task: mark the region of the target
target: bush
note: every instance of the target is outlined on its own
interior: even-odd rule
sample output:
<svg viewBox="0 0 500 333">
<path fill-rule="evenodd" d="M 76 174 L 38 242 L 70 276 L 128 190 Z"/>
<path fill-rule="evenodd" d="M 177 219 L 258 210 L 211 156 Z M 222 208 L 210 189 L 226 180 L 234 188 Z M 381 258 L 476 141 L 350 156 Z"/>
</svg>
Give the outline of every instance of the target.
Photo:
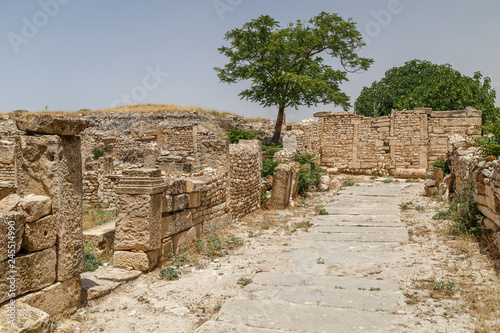
<svg viewBox="0 0 500 333">
<path fill-rule="evenodd" d="M 483 136 L 478 138 L 472 137 L 467 137 L 475 142 L 475 146 L 480 147 L 480 150 L 487 156 L 494 156 L 498 158 L 500 155 L 500 119 L 492 123 L 483 125 L 479 127 L 486 136 Z"/>
<path fill-rule="evenodd" d="M 101 264 L 102 266 L 102 261 L 97 258 L 94 254 L 89 252 L 85 252 L 84 259 L 84 271 L 95 271 Z"/>
<path fill-rule="evenodd" d="M 312 154 L 306 153 L 303 154 L 298 151 L 295 156 L 295 161 L 301 165 L 310 164 L 310 170 L 305 168 L 300 171 L 299 180 L 297 187 L 299 195 L 304 196 L 306 192 L 310 191 L 312 187 L 314 190 L 318 186 L 321 176 L 326 172 L 318 165 L 316 156 Z"/>
<path fill-rule="evenodd" d="M 172 267 L 168 267 L 164 269 L 162 269 L 159 273 L 160 279 L 164 279 L 170 281 L 172 281 L 179 280 L 179 276 L 182 274 L 178 271 L 177 271 Z"/>
<path fill-rule="evenodd" d="M 264 178 L 270 175 L 272 176 L 273 175 L 276 168 L 280 162 L 278 161 L 274 161 L 271 156 L 271 158 L 268 157 L 268 158 L 263 159 L 263 161 L 261 173 L 261 177 Z"/>
<path fill-rule="evenodd" d="M 97 147 L 94 147 L 91 151 L 93 159 L 96 160 L 105 155 L 105 154 L 104 150 Z"/>
<path fill-rule="evenodd" d="M 226 137 L 227 139 L 230 143 L 235 144 L 239 143 L 240 140 L 254 140 L 259 139 L 255 131 L 250 130 L 246 130 L 240 127 L 231 127 L 227 130 Z"/>
<path fill-rule="evenodd" d="M 347 187 L 348 186 L 354 186 L 355 184 L 354 180 L 353 180 L 350 178 L 349 178 L 343 182 L 342 185 Z"/>
<path fill-rule="evenodd" d="M 431 165 L 432 167 L 441 169 L 443 171 L 444 175 L 446 175 L 450 173 L 450 170 L 447 162 L 446 157 L 439 157 L 436 161 L 432 162 Z"/>
<path fill-rule="evenodd" d="M 455 222 L 451 230 L 452 234 L 465 235 L 480 236 L 483 230 L 482 225 L 483 217 L 478 208 L 474 199 L 474 185 L 471 181 L 461 184 L 457 193 L 457 200 L 451 204 L 447 211 L 440 211 L 432 217 L 435 219 L 449 219 Z"/>
</svg>

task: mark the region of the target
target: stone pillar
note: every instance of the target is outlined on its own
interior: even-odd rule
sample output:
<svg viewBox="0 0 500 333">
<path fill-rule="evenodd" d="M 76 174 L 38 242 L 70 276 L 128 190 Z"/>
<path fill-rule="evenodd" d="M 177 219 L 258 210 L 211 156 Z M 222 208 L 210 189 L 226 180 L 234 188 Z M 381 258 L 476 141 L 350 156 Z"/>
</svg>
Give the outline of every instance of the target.
<svg viewBox="0 0 500 333">
<path fill-rule="evenodd" d="M 113 266 L 125 268 L 130 267 L 138 270 L 147 271 L 157 265 L 161 246 L 161 215 L 162 195 L 166 188 L 166 184 L 161 177 L 161 171 L 157 169 L 131 169 L 123 171 L 123 177 L 116 189 L 117 197 L 117 213 L 114 249 L 115 249 Z"/>
<path fill-rule="evenodd" d="M 298 196 L 298 185 L 300 174 L 300 170 L 301 168 L 299 163 L 295 162 L 291 164 L 291 200 L 295 200 Z"/>
<path fill-rule="evenodd" d="M 272 193 L 270 203 L 270 207 L 273 209 L 284 209 L 288 206 L 290 202 L 290 198 L 292 183 L 292 164 L 279 164 L 275 170 L 273 177 Z"/>
</svg>

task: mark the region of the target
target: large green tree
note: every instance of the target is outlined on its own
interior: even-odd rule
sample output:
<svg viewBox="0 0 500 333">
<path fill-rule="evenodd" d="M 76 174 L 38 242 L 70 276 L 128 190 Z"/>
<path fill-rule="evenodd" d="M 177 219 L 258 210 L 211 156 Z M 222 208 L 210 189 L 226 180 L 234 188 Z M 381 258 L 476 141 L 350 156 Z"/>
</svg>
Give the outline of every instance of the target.
<svg viewBox="0 0 500 333">
<path fill-rule="evenodd" d="M 416 107 L 429 107 L 436 111 L 457 110 L 470 106 L 483 111 L 483 121 L 488 122 L 497 119 L 500 109 L 495 107 L 496 92 L 491 86 L 490 78 L 482 76 L 481 72 L 476 72 L 473 77 L 463 75 L 448 64 L 440 65 L 429 62 L 415 59 L 407 62 L 402 67 L 395 67 L 387 71 L 382 79 L 373 83 L 370 87 L 364 87 L 354 104 L 355 113 L 367 116 L 381 116 L 390 114 L 392 109 L 412 109 Z"/>
<path fill-rule="evenodd" d="M 242 28 L 236 28 L 227 32 L 224 38 L 230 45 L 219 48 L 219 52 L 229 58 L 229 62 L 222 68 L 215 67 L 221 82 L 234 83 L 244 80 L 250 80 L 251 84 L 249 88 L 242 91 L 239 96 L 268 107 L 274 106 L 278 108 L 278 116 L 272 141 L 276 143 L 280 139 L 285 109 L 289 107 L 308 106 L 333 103 L 346 109 L 350 107 L 348 96 L 340 90 L 340 84 L 347 80 L 347 73 L 365 70 L 373 63 L 372 59 L 360 57 L 357 53 L 364 44 L 360 33 L 351 19 L 345 20 L 336 14 L 322 12 L 304 24 L 299 20 L 282 28 L 276 20 L 266 15 L 245 23 Z M 335 69 L 325 63 L 322 54 L 338 59 L 339 69 Z"/>
</svg>

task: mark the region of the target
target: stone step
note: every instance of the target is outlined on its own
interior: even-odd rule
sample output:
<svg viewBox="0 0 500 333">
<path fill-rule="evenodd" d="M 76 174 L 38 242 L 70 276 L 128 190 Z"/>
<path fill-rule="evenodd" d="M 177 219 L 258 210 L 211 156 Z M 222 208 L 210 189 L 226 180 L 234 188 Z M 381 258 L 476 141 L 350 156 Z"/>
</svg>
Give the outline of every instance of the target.
<svg viewBox="0 0 500 333">
<path fill-rule="evenodd" d="M 404 242 L 408 241 L 408 234 L 403 232 L 377 233 L 331 233 L 313 232 L 309 232 L 304 234 L 301 238 L 305 240 L 318 241 L 346 241 L 369 242 Z"/>
<path fill-rule="evenodd" d="M 394 326 L 392 314 L 384 312 L 372 312 L 349 309 L 333 308 L 311 305 L 296 304 L 284 302 L 274 302 L 267 300 L 250 300 L 238 298 L 230 300 L 223 305 L 220 311 L 219 320 L 224 322 L 235 323 L 251 327 L 275 330 L 286 330 L 306 332 L 357 332 L 361 331 L 372 332 L 383 332 L 390 329 Z"/>
<path fill-rule="evenodd" d="M 299 286 L 318 287 L 338 289 L 338 288 L 348 290 L 357 290 L 364 287 L 367 290 L 374 288 L 379 288 L 384 291 L 400 291 L 399 283 L 395 281 L 378 280 L 372 279 L 325 276 L 316 276 L 304 274 L 283 274 L 268 272 L 263 272 L 255 275 L 253 280 L 254 284 L 264 286 Z"/>
<path fill-rule="evenodd" d="M 404 297 L 402 293 L 398 291 L 388 291 L 378 290 L 378 288 L 365 286 L 358 288 L 360 290 L 344 289 L 339 285 L 332 285 L 328 287 L 310 286 L 272 286 L 250 285 L 244 289 L 249 293 L 249 299 L 256 300 L 269 300 L 275 302 L 287 302 L 297 304 L 322 306 L 327 307 L 346 308 L 375 311 L 396 311 L 398 304 L 404 303 Z"/>
<path fill-rule="evenodd" d="M 232 324 L 219 321 L 207 321 L 194 332 L 197 333 L 229 333 L 233 332 L 238 333 L 270 333 L 285 332 L 282 330 L 277 330 L 258 328 L 242 325 L 244 324 Z M 297 331 L 287 330 L 286 332 L 299 332 Z"/>
<path fill-rule="evenodd" d="M 278 258 L 281 260 L 288 260 L 298 262 L 313 262 L 320 266 L 323 265 L 317 262 L 320 257 L 324 262 L 324 264 L 332 265 L 333 264 L 360 264 L 365 263 L 367 264 L 378 265 L 383 263 L 394 262 L 395 258 L 394 254 L 390 252 L 350 252 L 328 251 L 324 251 L 306 252 L 302 250 L 295 250 L 281 254 Z"/>
<path fill-rule="evenodd" d="M 394 251 L 394 248 L 400 245 L 400 243 L 390 242 L 340 242 L 322 241 L 314 240 L 316 241 L 306 240 L 299 240 L 290 245 L 291 250 L 296 250 L 300 249 L 305 250 L 334 250 L 340 252 L 363 252 L 367 251 L 380 252 L 389 252 Z"/>
<path fill-rule="evenodd" d="M 352 226 L 335 226 L 331 225 L 317 226 L 315 225 L 308 230 L 311 232 L 338 233 L 388 233 L 395 234 L 399 233 L 403 235 L 407 234 L 407 229 L 402 226 L 388 227 L 384 227 L 380 226 L 380 227 L 356 225 Z"/>
</svg>

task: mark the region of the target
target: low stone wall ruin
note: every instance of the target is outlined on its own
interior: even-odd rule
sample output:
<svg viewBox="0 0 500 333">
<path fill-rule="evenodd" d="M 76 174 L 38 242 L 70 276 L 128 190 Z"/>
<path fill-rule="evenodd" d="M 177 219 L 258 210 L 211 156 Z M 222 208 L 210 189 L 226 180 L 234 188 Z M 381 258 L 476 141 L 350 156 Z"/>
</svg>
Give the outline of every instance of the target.
<svg viewBox="0 0 500 333">
<path fill-rule="evenodd" d="M 456 135 L 450 142 L 448 156 L 451 172 L 451 188 L 456 191 L 460 191 L 460 186 L 466 182 L 471 182 L 474 187 L 474 199 L 478 208 L 484 216 L 484 226 L 491 231 L 491 238 L 496 249 L 500 251 L 500 164 L 498 159 L 491 160 L 487 161 L 477 147 L 474 147 L 470 141 Z"/>
<path fill-rule="evenodd" d="M 291 126 L 293 130 L 300 130 L 302 134 L 297 134 L 297 148 L 301 151 L 317 154 L 323 166 L 330 168 L 336 168 L 342 172 L 358 174 L 369 174 L 377 172 L 388 172 L 397 176 L 424 176 L 431 163 L 441 156 L 446 156 L 448 135 L 455 133 L 459 133 L 463 135 L 476 135 L 480 134 L 476 126 L 481 125 L 481 112 L 471 108 L 460 111 L 434 111 L 423 108 L 413 110 L 393 111 L 390 116 L 372 118 L 346 113 L 319 112 L 314 115 L 319 117 L 319 122 L 300 123 Z"/>
</svg>

